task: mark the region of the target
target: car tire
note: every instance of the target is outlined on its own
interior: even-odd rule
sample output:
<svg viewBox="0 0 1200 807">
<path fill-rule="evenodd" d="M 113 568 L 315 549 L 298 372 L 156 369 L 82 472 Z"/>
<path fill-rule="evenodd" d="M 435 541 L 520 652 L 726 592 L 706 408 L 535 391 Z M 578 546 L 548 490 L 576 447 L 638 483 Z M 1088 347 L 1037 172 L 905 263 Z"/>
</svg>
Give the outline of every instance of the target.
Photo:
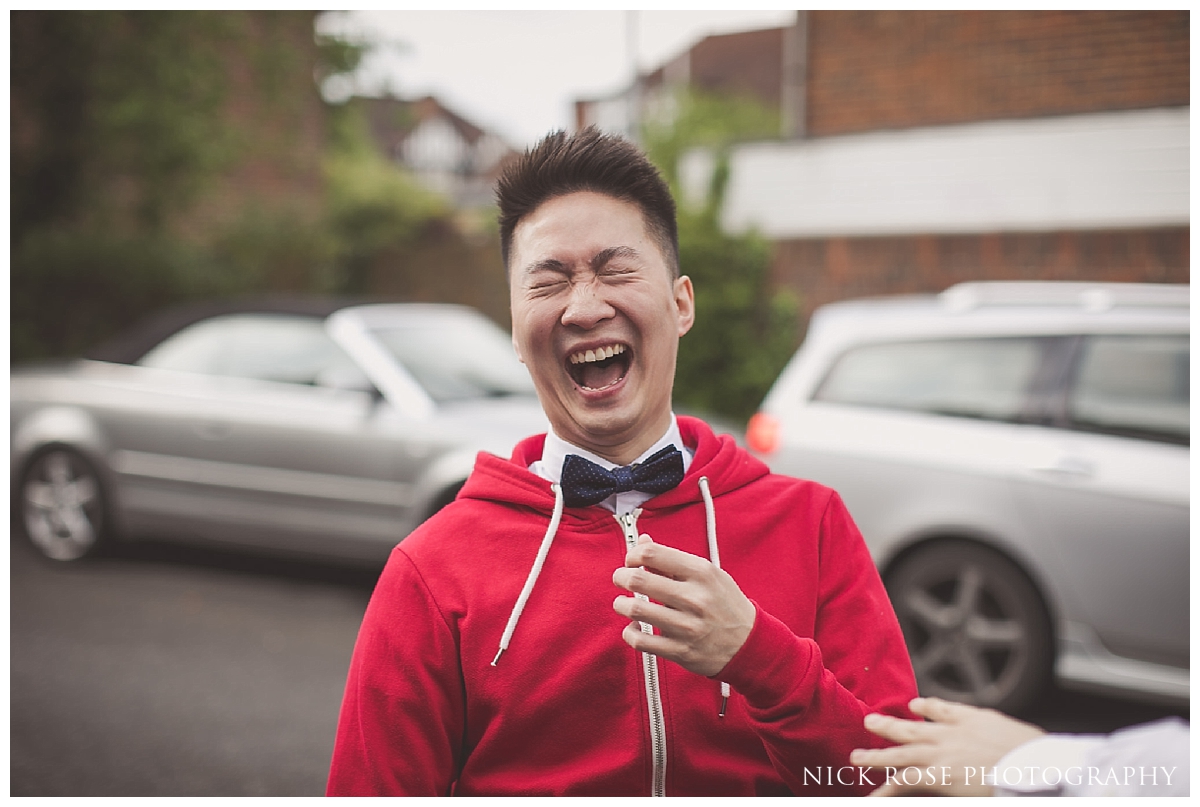
<svg viewBox="0 0 1200 807">
<path fill-rule="evenodd" d="M 1033 702 L 1049 683 L 1054 657 L 1050 620 L 1040 594 L 1021 569 L 1000 553 L 975 543 L 942 541 L 925 545 L 904 556 L 887 575 L 886 584 L 908 646 L 921 694 L 1019 714 Z"/>
<path fill-rule="evenodd" d="M 63 446 L 54 446 L 38 451 L 25 466 L 18 491 L 19 524 L 29 542 L 43 556 L 53 561 L 68 562 L 98 554 L 106 545 L 108 509 L 101 479 L 92 463 L 77 451 Z"/>
</svg>

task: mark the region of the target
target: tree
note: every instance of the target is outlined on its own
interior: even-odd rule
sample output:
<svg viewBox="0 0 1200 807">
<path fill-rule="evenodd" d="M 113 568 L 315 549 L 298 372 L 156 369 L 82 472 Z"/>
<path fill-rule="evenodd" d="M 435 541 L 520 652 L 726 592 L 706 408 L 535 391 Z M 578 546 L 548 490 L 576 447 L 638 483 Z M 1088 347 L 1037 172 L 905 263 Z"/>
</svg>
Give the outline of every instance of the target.
<svg viewBox="0 0 1200 807">
<path fill-rule="evenodd" d="M 495 247 L 489 252 L 462 235 L 446 202 L 421 187 L 373 143 L 354 104 L 330 105 L 323 102 L 317 84 L 353 71 L 367 46 L 314 33 L 315 11 L 197 12 L 17 12 L 11 14 L 11 360 L 78 355 L 155 309 L 196 298 L 286 292 L 454 300 L 479 306 L 486 293 L 503 300 L 503 270 Z"/>
<path fill-rule="evenodd" d="M 424 185 L 394 158 L 396 131 L 414 131 L 422 120 L 414 103 L 397 98 L 353 97 L 330 108 L 331 137 L 324 165 L 327 188 L 328 222 L 334 250 L 335 292 L 389 299 L 452 302 L 473 306 L 504 326 L 508 323 L 507 284 L 499 250 L 498 232 L 493 211 L 456 209 L 450 201 Z"/>
<path fill-rule="evenodd" d="M 313 38 L 313 12 L 240 12 L 18 11 L 11 14 L 11 343 L 13 360 L 75 354 L 152 309 L 193 296 L 318 285 L 329 275 L 330 247 L 321 223 L 324 201 L 319 164 L 325 138 L 324 109 L 312 78 L 324 52 Z"/>
<path fill-rule="evenodd" d="M 171 213 L 189 205 L 205 178 L 221 168 L 231 158 L 231 139 L 218 114 L 228 86 L 219 51 L 210 44 L 229 37 L 232 19 L 212 13 L 16 12 L 12 14 L 12 60 L 13 156 L 12 189 L 12 222 L 17 238 L 39 225 L 88 223 L 100 228 L 161 228 Z"/>
<path fill-rule="evenodd" d="M 727 417 L 742 423 L 751 416 L 795 348 L 798 302 L 790 292 L 770 288 L 770 244 L 756 233 L 730 234 L 723 231 L 719 222 L 729 175 L 729 149 L 735 142 L 772 136 L 778 129 L 778 113 L 752 100 L 721 97 L 687 90 L 676 97 L 674 118 L 664 123 L 651 123 L 644 126 L 643 139 L 650 157 L 665 175 L 679 204 L 678 216 L 681 270 L 693 279 L 696 292 L 696 323 L 681 343 L 676 373 L 675 402 L 682 408 Z M 714 168 L 707 191 L 698 204 L 687 204 L 680 188 L 679 165 L 681 158 L 692 148 L 706 148 L 712 151 Z"/>
<path fill-rule="evenodd" d="M 426 223 L 449 214 L 444 200 L 418 185 L 410 175 L 382 155 L 371 139 L 361 110 L 351 102 L 331 109 L 331 143 L 323 165 L 327 183 L 329 223 L 334 237 L 338 270 L 337 291 L 361 295 L 369 289 L 372 266 L 388 250 L 405 248 L 418 238 Z"/>
</svg>

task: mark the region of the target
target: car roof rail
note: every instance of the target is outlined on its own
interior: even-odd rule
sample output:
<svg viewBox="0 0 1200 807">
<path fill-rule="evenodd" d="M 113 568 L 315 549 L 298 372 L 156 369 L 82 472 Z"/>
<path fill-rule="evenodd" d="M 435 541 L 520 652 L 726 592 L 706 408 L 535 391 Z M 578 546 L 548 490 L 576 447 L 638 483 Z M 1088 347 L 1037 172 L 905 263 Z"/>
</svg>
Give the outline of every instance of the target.
<svg viewBox="0 0 1200 807">
<path fill-rule="evenodd" d="M 1190 284 L 1102 283 L 1063 281 L 974 281 L 955 284 L 938 295 L 941 305 L 952 311 L 963 312 L 991 306 L 1041 306 L 1074 307 L 1084 311 L 1099 313 L 1117 307 L 1187 308 L 1190 304 Z"/>
</svg>

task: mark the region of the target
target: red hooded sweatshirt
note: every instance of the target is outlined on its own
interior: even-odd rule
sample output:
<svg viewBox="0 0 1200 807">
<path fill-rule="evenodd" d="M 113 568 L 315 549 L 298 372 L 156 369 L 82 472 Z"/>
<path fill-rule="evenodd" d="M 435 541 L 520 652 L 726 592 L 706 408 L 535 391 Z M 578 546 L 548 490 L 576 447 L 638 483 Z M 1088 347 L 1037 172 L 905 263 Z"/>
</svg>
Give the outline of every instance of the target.
<svg viewBox="0 0 1200 807">
<path fill-rule="evenodd" d="M 483 453 L 457 499 L 405 539 L 393 552 L 369 603 L 351 661 L 328 784 L 328 795 L 686 795 L 863 794 L 872 787 L 847 761 L 851 749 L 884 744 L 862 728 L 862 717 L 873 710 L 911 718 L 906 705 L 917 691 L 897 619 L 859 532 L 835 492 L 814 483 L 778 475 L 699 420 L 679 417 L 682 439 L 696 453 L 680 486 L 649 500 L 624 523 L 600 506 L 557 509 L 551 483 L 527 470 L 541 456 L 544 435 L 522 441 L 509 461 Z M 720 673 L 710 679 L 630 648 L 620 637 L 627 622 L 611 608 L 618 590 L 611 579 L 637 534 L 708 559 L 714 526 L 720 564 L 756 605 L 756 622 L 745 644 Z M 732 688 L 723 717 L 722 681 Z M 512 628 L 504 652 L 496 659 L 506 628 Z"/>
</svg>

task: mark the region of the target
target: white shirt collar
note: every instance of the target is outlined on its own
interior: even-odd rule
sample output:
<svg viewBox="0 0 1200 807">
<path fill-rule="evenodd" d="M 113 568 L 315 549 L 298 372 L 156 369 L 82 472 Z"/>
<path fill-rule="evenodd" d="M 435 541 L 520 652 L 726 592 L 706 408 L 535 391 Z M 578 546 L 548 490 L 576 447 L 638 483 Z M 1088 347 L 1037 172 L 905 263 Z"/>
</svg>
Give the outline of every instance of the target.
<svg viewBox="0 0 1200 807">
<path fill-rule="evenodd" d="M 530 471 L 554 483 L 560 483 L 563 463 L 568 454 L 575 454 L 596 464 L 607 470 L 611 470 L 620 466 L 586 450 L 569 443 L 557 435 L 550 429 L 546 436 L 542 458 L 529 466 Z M 637 458 L 634 462 L 641 462 L 665 447 L 673 445 L 680 450 L 685 475 L 691 463 L 694 453 L 683 443 L 676 419 L 673 412 L 669 426 L 663 436 Z M 618 514 L 625 514 L 633 510 L 655 495 L 637 491 L 613 494 L 598 505 Z"/>
</svg>

